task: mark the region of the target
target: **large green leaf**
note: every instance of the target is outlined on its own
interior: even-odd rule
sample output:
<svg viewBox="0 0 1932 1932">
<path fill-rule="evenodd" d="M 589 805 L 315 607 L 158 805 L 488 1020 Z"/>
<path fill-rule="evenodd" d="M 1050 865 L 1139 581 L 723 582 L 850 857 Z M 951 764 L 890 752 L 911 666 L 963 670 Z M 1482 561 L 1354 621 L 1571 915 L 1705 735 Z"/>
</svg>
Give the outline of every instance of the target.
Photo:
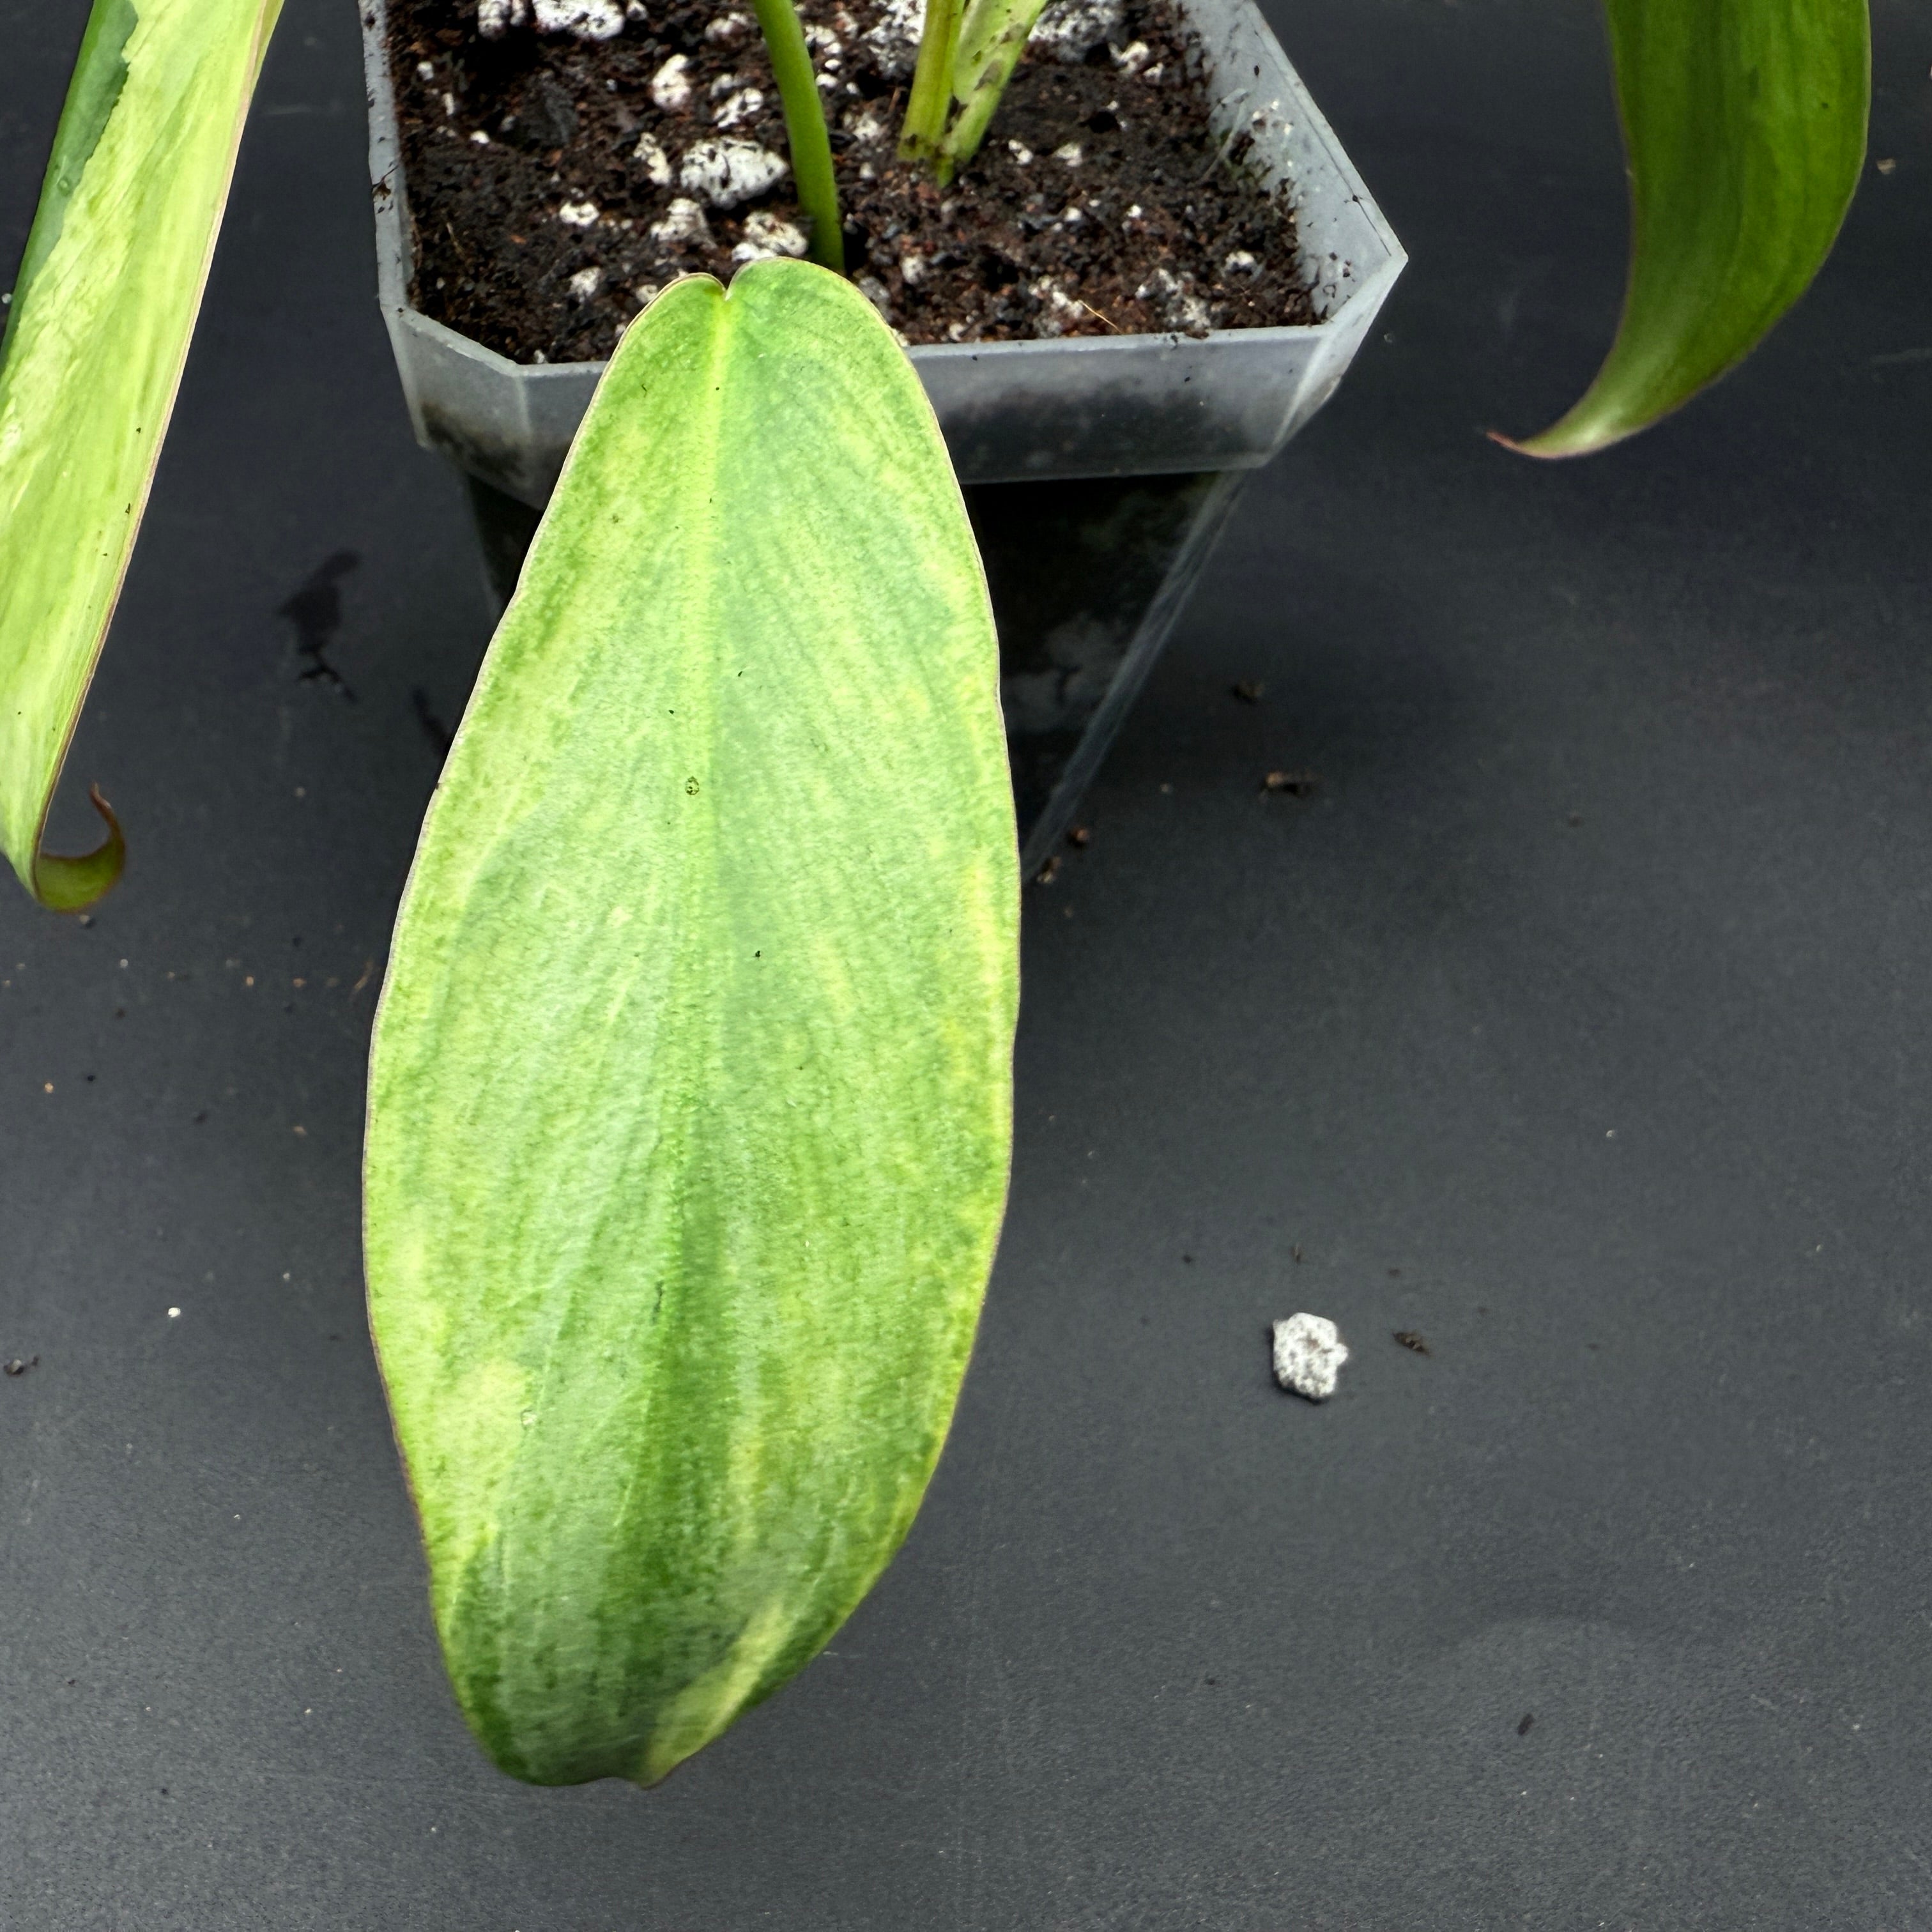
<svg viewBox="0 0 1932 1932">
<path fill-rule="evenodd" d="M 243 120 L 281 0 L 95 0 L 0 344 L 0 842 L 23 883 L 46 904 L 74 910 L 97 899 L 118 877 L 123 851 L 118 827 L 96 791 L 110 836 L 94 854 L 70 859 L 40 850 L 46 812 L 127 568 L 184 364 L 228 190 Z"/>
<path fill-rule="evenodd" d="M 959 494 L 922 389 L 886 329 L 850 285 L 808 263 L 776 262 L 673 285 L 628 332 L 604 376 L 484 665 L 426 824 L 398 925 L 373 1051 L 364 1198 L 371 1321 L 430 1557 L 433 1604 L 452 1681 L 474 1730 L 504 1769 L 539 1783 L 661 1777 L 803 1666 L 856 1604 L 904 1535 L 940 1448 L 963 1373 L 1004 1204 L 1016 993 L 1017 867 L 989 604 Z"/>
<path fill-rule="evenodd" d="M 1805 289 L 1831 248 L 1857 182 L 1864 152 L 1870 86 L 1867 0 L 1606 0 L 1630 182 L 1632 254 L 1623 314 L 1613 348 L 1586 394 L 1557 424 L 1516 447 L 1541 457 L 1584 454 L 1626 437 L 1675 409 L 1743 358 Z"/>
</svg>

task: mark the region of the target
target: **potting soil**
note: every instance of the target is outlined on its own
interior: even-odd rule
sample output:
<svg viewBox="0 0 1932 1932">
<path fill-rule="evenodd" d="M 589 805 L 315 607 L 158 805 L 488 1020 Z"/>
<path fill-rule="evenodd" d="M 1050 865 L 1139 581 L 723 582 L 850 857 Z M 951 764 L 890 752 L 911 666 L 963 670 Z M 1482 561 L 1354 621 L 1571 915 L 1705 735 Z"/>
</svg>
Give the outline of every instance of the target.
<svg viewBox="0 0 1932 1932">
<path fill-rule="evenodd" d="M 844 219 L 848 270 L 908 344 L 1000 340 L 1313 322 L 1289 206 L 1256 178 L 1247 134 L 1216 134 L 1203 64 L 1169 0 L 1060 0 L 1045 16 L 974 159 L 946 186 L 896 152 L 916 51 L 919 10 L 905 0 L 803 0 L 801 8 L 827 110 Z M 755 20 L 728 4 L 539 2 L 449 0 L 391 0 L 390 50 L 416 251 L 416 301 L 423 312 L 520 362 L 599 360 L 650 296 L 681 273 L 706 272 L 725 281 L 746 260 L 805 251 L 808 231 L 792 190 L 782 109 Z"/>
</svg>

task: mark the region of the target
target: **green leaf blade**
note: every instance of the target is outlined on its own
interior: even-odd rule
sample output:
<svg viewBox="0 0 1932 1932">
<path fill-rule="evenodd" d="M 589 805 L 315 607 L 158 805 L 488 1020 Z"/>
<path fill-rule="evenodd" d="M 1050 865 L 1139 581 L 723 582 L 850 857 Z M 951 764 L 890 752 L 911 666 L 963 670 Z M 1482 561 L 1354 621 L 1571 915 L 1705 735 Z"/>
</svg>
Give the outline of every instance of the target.
<svg viewBox="0 0 1932 1932">
<path fill-rule="evenodd" d="M 1623 313 L 1611 352 L 1586 394 L 1557 424 L 1513 448 L 1546 458 L 1588 453 L 1639 431 L 1678 407 L 1743 358 L 1809 285 L 1836 238 L 1863 164 L 1870 96 L 1870 34 L 1866 0 L 1606 0 L 1630 184 L 1632 254 Z"/>
<path fill-rule="evenodd" d="M 626 336 L 601 385 L 460 731 L 406 894 L 373 1053 L 365 1213 L 372 1322 L 430 1558 L 433 1602 L 453 1682 L 477 1734 L 505 1770 L 540 1783 L 660 1777 L 802 1666 L 863 1595 L 908 1529 L 950 1420 L 1004 1204 L 1016 982 L 1017 868 L 990 610 L 957 489 L 917 380 L 862 296 L 818 268 L 776 262 L 669 289 Z"/>
<path fill-rule="evenodd" d="M 59 859 L 40 849 L 47 809 L 128 563 L 193 331 L 248 102 L 280 0 L 98 0 L 86 33 L 0 347 L 0 842 L 22 881 L 44 904 L 77 910 L 112 886 L 122 865 L 118 830 L 85 859 Z"/>
</svg>

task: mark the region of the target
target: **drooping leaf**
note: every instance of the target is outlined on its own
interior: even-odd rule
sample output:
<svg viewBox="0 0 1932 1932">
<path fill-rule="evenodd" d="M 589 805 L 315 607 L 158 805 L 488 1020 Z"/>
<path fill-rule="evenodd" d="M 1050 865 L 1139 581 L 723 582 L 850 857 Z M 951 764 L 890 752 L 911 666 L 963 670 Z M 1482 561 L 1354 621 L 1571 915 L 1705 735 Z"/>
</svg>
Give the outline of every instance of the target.
<svg viewBox="0 0 1932 1932">
<path fill-rule="evenodd" d="M 1745 356 L 1808 285 L 1837 236 L 1863 164 L 1870 90 L 1869 26 L 1865 0 L 1606 0 L 1630 184 L 1632 252 L 1623 313 L 1614 346 L 1587 392 L 1557 424 L 1515 447 L 1542 457 L 1585 454 L 1632 434 L 1674 410 Z"/>
<path fill-rule="evenodd" d="M 123 850 L 118 826 L 96 792 L 110 836 L 94 854 L 69 859 L 40 849 L 46 812 L 128 566 L 199 308 L 244 116 L 280 0 L 95 0 L 0 342 L 0 842 L 22 881 L 45 904 L 75 910 L 98 898 L 118 877 Z"/>
<path fill-rule="evenodd" d="M 433 1606 L 452 1680 L 472 1727 L 501 1767 L 538 1783 L 661 1777 L 803 1666 L 868 1588 L 906 1532 L 950 1424 L 1004 1207 L 1016 988 L 1017 865 L 989 605 L 958 491 L 917 379 L 863 297 L 815 266 L 782 261 L 674 284 L 632 326 L 604 376 L 484 665 L 426 824 L 399 921 L 372 1056 L 364 1212 L 372 1324 L 430 1558 Z"/>
</svg>

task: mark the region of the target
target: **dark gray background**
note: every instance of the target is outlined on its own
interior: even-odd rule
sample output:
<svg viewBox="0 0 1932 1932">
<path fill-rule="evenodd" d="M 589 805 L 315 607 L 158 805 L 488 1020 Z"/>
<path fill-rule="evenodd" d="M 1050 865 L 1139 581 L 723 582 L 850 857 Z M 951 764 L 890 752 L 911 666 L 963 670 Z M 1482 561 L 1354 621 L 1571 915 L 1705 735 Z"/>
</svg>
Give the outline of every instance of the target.
<svg viewBox="0 0 1932 1932">
<path fill-rule="evenodd" d="M 40 1358 L 0 1392 L 0 1924 L 44 1932 L 1085 1928 L 1932 1928 L 1932 27 L 1923 8 L 1882 0 L 1874 157 L 1841 247 L 1810 298 L 1745 372 L 1640 444 L 1586 464 L 1537 468 L 1480 440 L 1553 416 L 1594 367 L 1621 284 L 1622 187 L 1598 21 L 1587 0 L 1276 0 L 1276 26 L 1414 258 L 1359 368 L 1317 423 L 1260 482 L 1092 798 L 1093 844 L 1028 899 L 1013 1205 L 956 1434 L 908 1549 L 824 1660 L 662 1789 L 522 1790 L 474 1750 L 444 1686 L 359 1306 L 356 1188 L 362 1054 L 387 926 L 437 762 L 410 697 L 455 716 L 488 623 L 456 479 L 411 445 L 374 301 L 355 21 L 348 0 L 292 0 L 268 64 L 154 508 L 72 762 L 62 829 L 85 836 L 80 786 L 103 782 L 134 841 L 127 881 L 86 929 L 0 891 L 0 1353 Z M 0 1 L 0 256 L 18 249 L 84 9 L 76 0 Z M 1335 1316 L 1358 1350 L 1336 1401 L 1317 1410 L 1270 1389 L 1263 1325 L 1300 1307 Z M 311 678 L 278 607 L 339 548 L 357 551 L 332 657 L 356 700 Z M 1319 770 L 1312 801 L 1258 796 L 1266 769 Z"/>
</svg>

